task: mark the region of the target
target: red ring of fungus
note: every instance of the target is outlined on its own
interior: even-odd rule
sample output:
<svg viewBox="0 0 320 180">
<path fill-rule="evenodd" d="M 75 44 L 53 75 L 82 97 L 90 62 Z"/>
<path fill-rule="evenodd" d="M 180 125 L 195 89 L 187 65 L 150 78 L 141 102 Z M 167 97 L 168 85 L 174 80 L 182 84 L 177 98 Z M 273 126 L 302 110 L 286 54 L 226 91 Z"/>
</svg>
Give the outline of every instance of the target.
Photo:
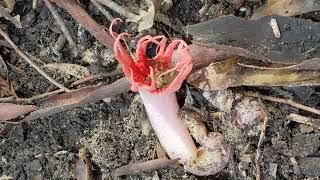
<svg viewBox="0 0 320 180">
<path fill-rule="evenodd" d="M 122 68 L 125 75 L 132 84 L 131 90 L 136 92 L 142 89 L 147 90 L 154 94 L 159 94 L 173 92 L 177 91 L 181 86 L 184 80 L 192 70 L 192 59 L 189 48 L 186 43 L 182 40 L 173 40 L 167 47 L 167 38 L 164 36 L 157 36 L 153 37 L 149 36 L 142 37 L 138 42 L 135 54 L 135 60 L 128 54 L 127 50 L 123 46 L 120 41 L 122 36 L 129 36 L 129 33 L 121 33 L 116 37 L 114 32 L 112 30 L 112 26 L 119 21 L 123 22 L 121 19 L 117 18 L 112 21 L 109 29 L 110 35 L 115 39 L 114 48 L 115 57 L 118 61 Z M 164 76 L 171 72 L 177 72 L 176 77 L 166 86 L 159 88 L 156 87 L 158 81 Z M 148 58 L 146 54 L 147 47 L 150 43 L 155 43 L 158 47 L 156 56 L 152 58 Z M 179 55 L 179 61 L 172 65 L 171 58 L 175 49 L 177 47 L 176 51 Z M 155 74 L 158 73 L 158 76 Z"/>
</svg>

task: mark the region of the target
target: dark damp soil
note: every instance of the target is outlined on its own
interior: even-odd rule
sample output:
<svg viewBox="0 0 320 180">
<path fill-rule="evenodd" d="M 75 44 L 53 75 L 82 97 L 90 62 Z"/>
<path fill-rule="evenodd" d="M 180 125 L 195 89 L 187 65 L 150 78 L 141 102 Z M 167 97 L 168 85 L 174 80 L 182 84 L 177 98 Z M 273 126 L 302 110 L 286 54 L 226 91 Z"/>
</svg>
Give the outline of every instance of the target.
<svg viewBox="0 0 320 180">
<path fill-rule="evenodd" d="M 100 173 L 103 179 L 199 179 L 255 179 L 256 170 L 254 159 L 259 138 L 259 130 L 263 122 L 258 122 L 253 126 L 242 129 L 232 126 L 232 114 L 226 114 L 218 123 L 214 122 L 217 112 L 224 108 L 213 108 L 208 101 L 200 110 L 209 116 L 205 122 L 209 130 L 218 130 L 226 136 L 231 148 L 232 155 L 229 165 L 216 176 L 208 177 L 198 177 L 185 172 L 182 166 L 176 165 L 144 174 L 116 177 L 113 173 L 116 168 L 135 162 L 140 162 L 157 158 L 157 139 L 149 123 L 139 95 L 131 92 L 127 92 L 116 97 L 90 104 L 43 118 L 16 125 L 4 123 L 0 124 L 0 179 L 75 179 L 75 166 L 80 148 L 87 148 L 91 154 L 96 171 Z M 261 149 L 261 178 L 266 179 L 298 179 L 307 178 L 312 179 L 320 176 L 319 172 L 320 156 L 320 131 L 309 126 L 288 121 L 287 115 L 292 111 L 307 116 L 311 115 L 286 105 L 266 102 L 264 104 L 269 116 L 265 139 Z M 99 43 L 63 10 L 58 8 L 58 11 L 79 45 L 79 55 L 75 57 L 67 43 L 60 52 L 54 52 L 52 48 L 61 33 L 49 11 L 44 5 L 32 11 L 32 0 L 21 1 L 17 0 L 13 15 L 20 15 L 23 28 L 18 30 L 8 21 L 1 18 L 1 27 L 4 27 L 17 45 L 30 56 L 38 58 L 38 64 L 45 63 L 72 63 L 88 67 L 92 74 L 112 72 L 117 66 L 115 61 L 104 63 L 98 55 L 96 61 L 88 63 L 83 60 L 84 52 L 91 48 L 95 52 L 108 51 Z M 250 15 L 250 12 L 240 12 L 227 1 L 222 0 L 209 2 L 205 1 L 173 0 L 173 8 L 166 12 L 171 19 L 178 18 L 183 25 L 193 24 L 225 15 L 233 14 L 245 18 Z M 29 97 L 53 90 L 53 86 L 20 58 L 11 48 L 1 45 L 1 56 L 10 64 L 9 79 L 13 82 L 16 93 L 19 97 Z M 319 103 L 319 88 L 302 87 L 300 88 L 267 88 L 263 90 L 268 94 L 296 100 L 310 106 L 316 107 Z M 82 1 L 83 5 L 92 16 L 101 24 L 110 24 L 107 20 L 92 7 L 88 1 Z M 50 71 L 53 77 L 63 84 L 67 85 L 74 81 L 74 78 L 68 78 Z M 196 101 L 200 102 L 204 100 L 202 96 L 203 92 L 195 88 L 190 89 Z M 242 5 L 248 9 L 261 5 L 255 1 L 249 0 Z M 133 5 L 136 1 L 126 0 L 117 2 L 127 6 Z M 183 91 L 177 95 L 181 99 L 185 99 Z"/>
</svg>

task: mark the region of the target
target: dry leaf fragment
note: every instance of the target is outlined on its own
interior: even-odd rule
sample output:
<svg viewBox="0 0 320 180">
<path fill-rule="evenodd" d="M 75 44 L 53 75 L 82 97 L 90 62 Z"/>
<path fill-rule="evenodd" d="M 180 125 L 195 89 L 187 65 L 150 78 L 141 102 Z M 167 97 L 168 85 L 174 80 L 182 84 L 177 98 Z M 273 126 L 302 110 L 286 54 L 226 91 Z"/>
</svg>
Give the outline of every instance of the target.
<svg viewBox="0 0 320 180">
<path fill-rule="evenodd" d="M 138 31 L 140 32 L 147 29 L 151 28 L 153 25 L 155 13 L 155 8 L 153 3 L 151 0 L 147 0 L 145 1 L 148 7 L 148 11 L 140 10 L 139 16 L 141 17 L 141 21 L 140 19 L 139 24 Z"/>
<path fill-rule="evenodd" d="M 0 121 L 5 121 L 13 119 L 30 112 L 34 111 L 36 108 L 36 106 L 30 105 L 18 105 L 10 103 L 0 103 Z"/>
<path fill-rule="evenodd" d="M 0 5 L 0 17 L 4 17 L 6 19 L 10 21 L 18 28 L 22 28 L 22 25 L 20 19 L 20 15 L 17 15 L 13 17 L 11 16 L 9 10 Z"/>
<path fill-rule="evenodd" d="M 126 78 L 122 78 L 117 81 L 109 85 L 104 86 L 100 85 L 92 87 L 87 87 L 66 93 L 52 96 L 48 98 L 44 99 L 40 102 L 40 106 L 44 106 L 46 108 L 36 110 L 29 115 L 24 119 L 20 122 L 28 121 L 49 116 L 53 114 L 72 109 L 73 108 L 78 107 L 82 105 L 101 100 L 107 97 L 112 97 L 122 93 L 130 90 L 130 83 Z"/>
<path fill-rule="evenodd" d="M 151 1 L 153 0 L 144 0 L 144 2 L 147 8 L 147 11 L 143 10 L 142 11 L 143 7 L 139 11 L 139 15 L 136 14 L 132 12 L 126 8 L 119 5 L 111 0 L 96 0 L 100 3 L 104 5 L 118 13 L 123 16 L 126 17 L 128 22 L 135 22 L 139 24 L 138 31 L 140 32 L 146 29 L 148 29 L 152 27 L 153 25 L 153 21 L 155 14 L 155 7 L 153 2 Z"/>
<path fill-rule="evenodd" d="M 320 40 L 320 23 L 314 22 L 309 20 L 280 16 L 267 16 L 257 20 L 245 20 L 245 19 L 232 16 L 223 16 L 225 17 L 220 17 L 213 20 L 192 25 L 188 27 L 184 27 L 184 31 L 188 31 L 193 37 L 193 43 L 204 44 L 209 44 L 213 43 L 221 45 L 231 46 L 247 50 L 261 57 L 265 57 L 269 59 L 273 62 L 290 64 L 299 63 L 304 60 L 312 57 L 316 57 L 320 58 L 320 48 L 317 48 Z M 275 37 L 272 29 L 269 24 L 271 18 L 276 19 L 281 35 L 281 39 Z M 313 53 L 307 53 L 311 51 Z"/>
<path fill-rule="evenodd" d="M 13 84 L 11 83 L 2 76 L 0 74 L 0 97 L 9 96 L 13 96 L 17 97 L 17 96 L 13 87 Z"/>
<path fill-rule="evenodd" d="M 232 87 L 244 85 L 251 86 L 295 86 L 318 85 L 320 84 L 320 58 L 316 58 L 303 61 L 302 63 L 290 66 L 276 67 L 266 67 L 259 65 L 246 65 L 245 63 L 253 62 L 254 61 L 235 57 L 236 58 L 231 58 L 225 61 L 210 64 L 210 65 L 197 71 L 189 76 L 187 81 L 193 85 L 201 89 L 208 90 L 220 90 Z"/>
<path fill-rule="evenodd" d="M 47 69 L 58 71 L 66 75 L 70 75 L 75 77 L 79 79 L 81 79 L 85 77 L 90 75 L 89 70 L 85 67 L 76 64 L 58 63 L 52 63 L 42 66 L 45 68 L 49 68 Z"/>
<path fill-rule="evenodd" d="M 13 180 L 13 177 L 5 175 L 4 173 L 1 177 L 0 175 L 0 180 Z"/>
<path fill-rule="evenodd" d="M 78 156 L 79 154 L 79 159 L 76 164 L 75 171 L 75 175 L 77 180 L 94 180 L 94 177 L 92 169 L 92 164 L 89 151 L 87 149 L 83 148 L 82 147 L 79 151 Z"/>
<path fill-rule="evenodd" d="M 294 16 L 300 14 L 304 14 L 309 12 L 316 11 L 320 10 L 320 1 L 318 0 L 268 0 L 267 3 L 256 11 L 251 18 L 252 19 L 258 19 L 264 16 L 271 15 L 292 16 Z"/>
<path fill-rule="evenodd" d="M 1 6 L 5 7 L 8 11 L 10 14 L 13 10 L 16 2 L 15 0 L 1 0 L 0 3 Z"/>
</svg>

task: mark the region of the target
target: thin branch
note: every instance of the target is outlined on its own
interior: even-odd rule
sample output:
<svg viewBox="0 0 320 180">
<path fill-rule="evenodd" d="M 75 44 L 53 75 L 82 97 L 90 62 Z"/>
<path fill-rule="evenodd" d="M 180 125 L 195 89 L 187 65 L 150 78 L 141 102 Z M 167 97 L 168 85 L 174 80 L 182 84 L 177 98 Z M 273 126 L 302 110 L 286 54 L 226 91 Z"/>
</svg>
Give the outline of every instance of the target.
<svg viewBox="0 0 320 180">
<path fill-rule="evenodd" d="M 280 103 L 286 104 L 297 108 L 302 110 L 306 111 L 320 115 L 320 110 L 310 107 L 297 103 L 291 100 L 286 99 L 278 98 L 275 97 L 262 95 L 258 93 L 248 92 L 242 92 L 244 95 L 254 97 L 261 98 L 266 100 L 275 102 Z"/>
<path fill-rule="evenodd" d="M 5 33 L 0 27 L 0 33 L 4 38 L 12 47 L 20 57 L 21 57 L 35 69 L 44 77 L 53 84 L 61 89 L 62 89 L 67 92 L 71 91 L 70 90 L 52 78 L 39 67 L 26 55 L 19 49 L 11 39 L 7 33 Z"/>
<path fill-rule="evenodd" d="M 100 4 L 95 0 L 91 0 L 92 4 L 107 18 L 110 22 L 114 19 L 112 15 Z"/>
<path fill-rule="evenodd" d="M 39 109 L 32 112 L 22 120 L 15 123 L 20 123 L 36 119 L 41 118 L 47 117 L 53 114 L 59 113 L 73 108 L 82 106 L 82 105 L 98 101 L 103 99 L 107 97 L 112 97 L 128 91 L 130 90 L 130 83 L 126 78 L 122 78 L 111 84 L 102 87 L 99 85 L 92 87 L 87 87 L 73 91 L 68 93 L 60 94 L 56 97 L 52 97 L 51 99 L 52 100 L 48 99 L 44 102 L 51 105 L 46 107 L 43 109 Z"/>
<path fill-rule="evenodd" d="M 264 141 L 267 127 L 268 119 L 269 121 L 269 116 L 263 103 L 261 99 L 259 99 L 260 104 L 263 108 L 266 114 L 264 118 L 263 125 L 262 125 L 260 134 L 259 141 L 257 145 L 256 155 L 255 158 L 256 174 L 256 180 L 260 180 L 261 178 L 261 173 L 260 162 L 261 152 L 261 148 L 263 141 Z"/>
<path fill-rule="evenodd" d="M 257 147 L 255 159 L 256 173 L 256 180 L 260 180 L 261 178 L 261 174 L 260 161 L 261 153 L 261 149 L 260 149 L 262 144 L 265 137 L 266 128 L 267 128 L 268 117 L 266 116 L 264 120 L 260 135 L 259 140 Z"/>
<path fill-rule="evenodd" d="M 60 28 L 60 29 L 66 38 L 71 47 L 74 49 L 76 48 L 76 44 L 71 35 L 69 31 L 63 22 L 62 18 L 59 15 L 55 8 L 54 8 L 49 0 L 43 0 L 51 13 L 56 21 L 58 25 Z"/>
<path fill-rule="evenodd" d="M 42 8 L 43 0 L 33 0 L 32 3 L 32 9 L 35 10 L 39 9 L 41 6 Z"/>
<path fill-rule="evenodd" d="M 33 96 L 29 98 L 20 98 L 12 97 L 14 96 L 4 98 L 0 98 L 0 102 L 20 102 L 31 103 L 36 100 L 44 98 L 49 96 L 52 95 L 64 92 L 64 90 L 60 89 L 50 92 L 34 96 Z"/>
<path fill-rule="evenodd" d="M 100 3 L 113 10 L 123 16 L 131 20 L 138 20 L 140 18 L 139 15 L 137 15 L 129 11 L 125 8 L 117 4 L 111 0 L 96 0 Z"/>
<path fill-rule="evenodd" d="M 104 30 L 104 27 L 100 26 L 96 21 L 91 18 L 88 14 L 78 3 L 73 0 L 52 0 L 50 1 L 54 2 L 60 7 L 64 9 L 79 23 L 85 28 L 98 40 L 108 48 L 113 49 L 114 40 L 109 34 L 109 33 Z"/>
<path fill-rule="evenodd" d="M 115 70 L 111 72 L 106 74 L 107 73 L 101 73 L 96 75 L 92 75 L 79 80 L 75 81 L 71 84 L 71 87 L 74 87 L 80 85 L 89 81 L 91 81 L 101 78 L 105 78 L 113 76 L 116 76 L 123 75 L 123 74 L 122 70 L 118 69 Z"/>
<path fill-rule="evenodd" d="M 320 129 L 320 121 L 319 119 L 315 119 L 303 116 L 302 116 L 298 114 L 291 113 L 288 117 L 291 121 L 293 121 L 304 124 L 311 126 L 317 129 Z"/>
<path fill-rule="evenodd" d="M 317 45 L 304 53 L 307 55 L 312 52 L 316 50 L 320 47 L 320 44 Z"/>
</svg>

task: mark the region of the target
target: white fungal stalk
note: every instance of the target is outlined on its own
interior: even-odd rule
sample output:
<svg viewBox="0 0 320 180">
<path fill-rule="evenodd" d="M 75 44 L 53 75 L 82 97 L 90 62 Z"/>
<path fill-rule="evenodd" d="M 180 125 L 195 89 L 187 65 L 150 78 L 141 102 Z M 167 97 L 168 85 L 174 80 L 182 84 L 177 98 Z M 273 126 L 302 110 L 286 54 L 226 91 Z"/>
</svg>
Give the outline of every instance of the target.
<svg viewBox="0 0 320 180">
<path fill-rule="evenodd" d="M 149 118 L 151 124 L 154 129 L 161 144 L 171 159 L 179 158 L 181 163 L 189 162 L 196 158 L 197 154 L 197 149 L 189 132 L 185 123 L 178 116 L 179 108 L 176 97 L 176 93 L 165 93 L 160 95 L 156 95 L 144 90 L 140 90 L 139 92 L 141 96 Z"/>
</svg>

